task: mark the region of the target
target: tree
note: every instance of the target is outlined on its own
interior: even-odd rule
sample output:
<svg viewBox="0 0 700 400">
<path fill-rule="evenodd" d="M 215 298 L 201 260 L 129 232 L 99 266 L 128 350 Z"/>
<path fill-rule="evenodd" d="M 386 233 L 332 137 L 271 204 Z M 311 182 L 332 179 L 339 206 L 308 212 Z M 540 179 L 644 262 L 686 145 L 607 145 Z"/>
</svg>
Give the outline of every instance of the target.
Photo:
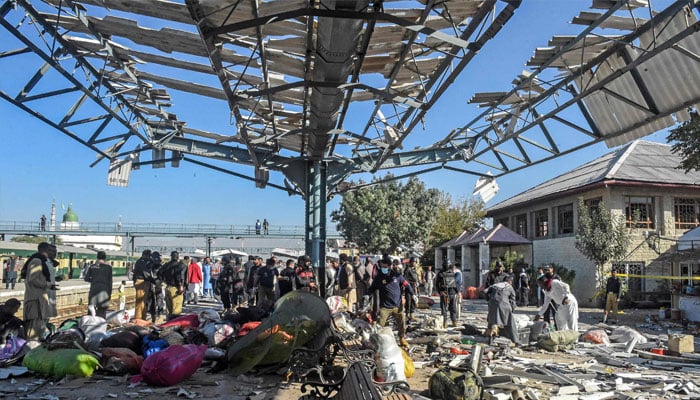
<svg viewBox="0 0 700 400">
<path fill-rule="evenodd" d="M 680 166 L 677 168 L 684 169 L 687 174 L 690 170 L 700 171 L 700 117 L 697 110 L 690 111 L 691 119 L 682 123 L 679 127 L 672 129 L 667 137 L 667 142 L 674 142 L 671 148 L 673 153 L 679 155 L 682 159 Z"/>
<path fill-rule="evenodd" d="M 479 200 L 464 199 L 454 202 L 449 194 L 441 193 L 438 206 L 437 217 L 426 246 L 427 252 L 433 252 L 435 247 L 440 245 L 456 237 L 465 230 L 470 231 L 474 230 L 478 227 L 483 225 L 486 213 L 483 201 Z"/>
<path fill-rule="evenodd" d="M 13 242 L 24 243 L 31 243 L 38 244 L 42 242 L 46 242 L 47 240 L 45 236 L 25 235 L 19 236 L 14 236 L 9 240 Z M 56 237 L 56 245 L 61 245 L 62 241 L 60 238 Z"/>
<path fill-rule="evenodd" d="M 424 183 L 414 177 L 410 178 L 404 183 L 391 179 L 393 176 L 389 175 L 383 179 L 375 178 L 374 182 L 389 181 L 345 193 L 338 210 L 331 212 L 331 220 L 337 224 L 337 229 L 346 240 L 356 243 L 362 251 L 376 253 L 381 252 L 394 253 L 400 246 L 410 246 L 425 242 L 432 227 L 437 213 L 439 192 L 435 189 L 426 189 Z"/>
<path fill-rule="evenodd" d="M 579 198 L 578 207 L 578 223 L 575 246 L 582 254 L 595 263 L 597 286 L 598 290 L 605 289 L 605 265 L 612 260 L 621 260 L 626 254 L 630 241 L 623 216 L 613 216 L 602 201 L 595 207 L 587 207 L 582 198 Z"/>
</svg>

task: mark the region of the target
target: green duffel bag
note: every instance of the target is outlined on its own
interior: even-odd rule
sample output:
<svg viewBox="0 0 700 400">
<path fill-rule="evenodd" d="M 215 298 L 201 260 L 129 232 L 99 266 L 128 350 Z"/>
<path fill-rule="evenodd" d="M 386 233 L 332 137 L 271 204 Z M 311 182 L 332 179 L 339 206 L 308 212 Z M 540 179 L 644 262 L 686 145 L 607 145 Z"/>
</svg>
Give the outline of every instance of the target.
<svg viewBox="0 0 700 400">
<path fill-rule="evenodd" d="M 554 352 L 561 350 L 573 349 L 578 341 L 579 335 L 578 331 L 570 330 L 563 330 L 561 331 L 554 331 L 543 335 L 538 338 L 538 346 L 546 350 Z"/>
<path fill-rule="evenodd" d="M 481 398 L 483 387 L 481 380 L 476 374 L 471 371 L 463 371 L 450 368 L 442 368 L 434 373 L 429 380 L 429 395 L 432 399 L 441 400 L 476 400 Z"/>
</svg>

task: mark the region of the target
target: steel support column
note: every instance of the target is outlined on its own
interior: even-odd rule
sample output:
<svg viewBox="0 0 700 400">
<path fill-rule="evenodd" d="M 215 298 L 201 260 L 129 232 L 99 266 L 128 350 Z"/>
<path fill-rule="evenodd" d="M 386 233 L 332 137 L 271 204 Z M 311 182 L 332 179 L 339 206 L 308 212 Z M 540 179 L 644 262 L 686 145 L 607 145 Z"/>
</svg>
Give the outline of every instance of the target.
<svg viewBox="0 0 700 400">
<path fill-rule="evenodd" d="M 305 209 L 306 213 L 306 254 L 310 256 L 314 268 L 318 271 L 317 282 L 322 296 L 325 296 L 325 256 L 326 252 L 325 248 L 326 240 L 326 205 L 327 201 L 326 196 L 326 167 L 324 162 L 320 161 L 308 161 L 307 166 L 307 192 Z"/>
</svg>

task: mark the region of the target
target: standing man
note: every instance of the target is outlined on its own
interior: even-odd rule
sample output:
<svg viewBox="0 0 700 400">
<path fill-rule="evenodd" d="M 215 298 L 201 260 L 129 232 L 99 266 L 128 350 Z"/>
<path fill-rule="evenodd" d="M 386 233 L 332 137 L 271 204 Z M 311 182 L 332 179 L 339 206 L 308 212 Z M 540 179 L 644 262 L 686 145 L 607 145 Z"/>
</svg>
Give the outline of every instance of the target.
<svg viewBox="0 0 700 400">
<path fill-rule="evenodd" d="M 187 277 L 188 287 L 188 295 L 189 295 L 187 303 L 188 304 L 194 303 L 196 305 L 198 301 L 198 297 L 201 289 L 201 285 L 203 278 L 202 270 L 200 266 L 194 257 L 188 267 Z"/>
<path fill-rule="evenodd" d="M 380 269 L 372 284 L 369 288 L 368 293 L 371 294 L 377 290 L 379 293 L 379 323 L 382 327 L 386 326 L 389 316 L 393 317 L 398 327 L 399 344 L 404 347 L 408 347 L 408 343 L 405 338 L 405 324 L 404 315 L 400 308 L 401 304 L 401 289 L 403 288 L 411 293 L 411 295 L 415 295 L 412 288 L 399 272 L 391 268 L 392 261 L 388 256 L 384 256 L 380 262 Z"/>
<path fill-rule="evenodd" d="M 267 235 L 269 234 L 269 223 L 267 219 L 265 218 L 262 223 L 264 234 Z"/>
<path fill-rule="evenodd" d="M 318 291 L 315 274 L 311 265 L 311 259 L 307 255 L 303 255 L 298 258 L 298 266 L 295 272 L 295 282 L 296 290 L 301 290 L 312 293 L 318 294 Z"/>
<path fill-rule="evenodd" d="M 271 309 L 274 305 L 275 300 L 274 293 L 275 281 L 279 274 L 279 272 L 276 266 L 276 262 L 274 258 L 270 258 L 266 260 L 266 265 L 258 269 L 257 274 L 256 285 L 258 288 L 259 299 L 258 297 L 258 306 L 267 309 Z"/>
<path fill-rule="evenodd" d="M 287 259 L 285 268 L 280 272 L 278 284 L 279 288 L 279 296 L 282 297 L 287 293 L 294 290 L 296 273 L 295 275 L 295 261 L 292 259 Z"/>
<path fill-rule="evenodd" d="M 211 274 L 210 279 L 212 291 L 212 299 L 214 296 L 214 292 L 216 289 L 222 268 L 221 260 L 217 259 L 216 259 L 214 263 L 212 264 L 211 269 Z"/>
<path fill-rule="evenodd" d="M 519 285 L 519 294 L 518 299 L 519 301 L 518 306 L 529 306 L 529 294 L 530 296 L 529 278 L 526 269 L 522 268 L 518 277 Z"/>
<path fill-rule="evenodd" d="M 259 219 L 257 219 L 255 225 L 255 231 L 256 235 L 260 235 L 261 231 L 261 224 Z"/>
<path fill-rule="evenodd" d="M 256 305 L 256 293 L 257 289 L 255 283 L 256 278 L 258 269 L 262 266 L 262 258 L 254 256 L 249 256 L 249 260 L 244 266 L 246 274 L 246 289 L 248 293 L 249 304 L 252 306 Z"/>
<path fill-rule="evenodd" d="M 47 219 L 45 215 L 43 213 L 40 219 L 40 227 L 41 231 L 46 231 L 46 223 Z"/>
<path fill-rule="evenodd" d="M 237 306 L 243 299 L 245 292 L 245 287 L 244 282 L 245 272 L 242 266 L 233 264 L 230 256 L 224 256 L 222 259 L 222 266 L 217 285 L 224 308 L 224 312 L 228 313 L 232 311 L 234 306 Z"/>
<path fill-rule="evenodd" d="M 179 253 L 176 251 L 172 251 L 170 261 L 162 267 L 162 279 L 166 286 L 166 304 L 168 320 L 178 316 L 182 313 L 182 309 L 184 300 L 184 293 L 187 276 L 188 267 L 179 260 Z"/>
<path fill-rule="evenodd" d="M 4 273 L 5 277 L 5 288 L 14 290 L 17 279 L 17 260 L 15 254 L 11 252 L 9 260 L 8 258 L 7 263 Z"/>
<path fill-rule="evenodd" d="M 457 306 L 455 303 L 455 295 L 458 294 L 458 289 L 457 282 L 454 270 L 454 266 L 450 263 L 437 275 L 436 282 L 437 289 L 440 295 L 440 302 L 443 318 L 443 328 L 447 328 L 448 324 L 448 310 L 453 327 L 457 325 Z"/>
<path fill-rule="evenodd" d="M 326 277 L 325 286 L 325 297 L 327 298 L 336 294 L 335 288 L 337 283 L 337 271 L 339 266 L 338 259 L 333 257 L 329 257 L 326 264 L 325 273 L 325 279 Z"/>
<path fill-rule="evenodd" d="M 96 263 L 86 271 L 85 281 L 90 282 L 89 297 L 89 308 L 94 310 L 96 316 L 106 318 L 106 314 L 110 304 L 113 284 L 112 269 L 111 265 L 106 262 L 106 253 L 98 250 Z"/>
<path fill-rule="evenodd" d="M 364 297 L 371 283 L 370 279 L 371 279 L 370 275 L 365 266 L 361 261 L 360 257 L 356 255 L 353 258 L 353 268 L 355 272 L 355 281 L 358 301 Z"/>
<path fill-rule="evenodd" d="M 349 260 L 348 256 L 345 254 L 339 254 L 340 264 L 338 271 L 338 287 L 339 291 L 338 295 L 342 296 L 348 302 L 349 310 L 353 311 L 356 310 L 357 304 L 357 294 L 355 276 L 353 267 Z"/>
<path fill-rule="evenodd" d="M 151 250 L 147 249 L 142 251 L 142 256 L 135 263 L 133 271 L 133 278 L 135 290 L 135 318 L 143 320 L 147 320 L 147 304 L 148 300 L 151 296 L 150 290 L 151 288 L 151 283 L 146 279 L 146 275 L 151 276 L 152 272 Z"/>
<path fill-rule="evenodd" d="M 616 323 L 618 316 L 618 305 L 621 289 L 621 282 L 617 275 L 617 271 L 613 268 L 611 271 L 611 276 L 607 279 L 606 286 L 606 306 L 605 304 L 603 323 L 607 323 L 608 319 L 609 311 L 612 311 Z"/>
<path fill-rule="evenodd" d="M 156 251 L 151 254 L 151 270 L 150 274 L 144 274 L 146 280 L 149 287 L 150 296 L 147 299 L 147 308 L 151 315 L 151 320 L 154 324 L 160 315 L 162 315 L 164 310 L 164 300 L 162 274 L 162 261 L 160 253 Z"/>
<path fill-rule="evenodd" d="M 538 283 L 537 288 L 537 307 L 541 307 L 544 301 L 544 294 L 542 289 L 540 285 Z M 538 267 L 537 278 L 537 282 L 539 282 L 544 275 L 544 270 L 541 266 L 539 269 Z"/>
<path fill-rule="evenodd" d="M 419 293 L 418 288 L 420 279 L 419 274 L 417 269 L 415 257 L 411 257 L 407 266 L 404 272 L 404 276 L 413 289 L 413 293 Z M 413 319 L 413 313 L 417 305 L 413 300 L 413 296 L 409 295 L 408 290 L 405 293 L 405 311 L 407 319 L 410 323 Z"/>
<path fill-rule="evenodd" d="M 213 297 L 212 287 L 211 282 L 211 270 L 212 266 L 210 257 L 205 257 L 201 267 L 202 271 L 202 291 L 203 297 Z"/>
<path fill-rule="evenodd" d="M 453 270 L 455 277 L 457 288 L 457 293 L 454 294 L 455 313 L 456 317 L 456 321 L 459 321 L 461 317 L 461 304 L 463 288 L 463 282 L 461 269 L 461 265 L 458 263 L 453 263 Z M 452 324 L 456 326 L 455 322 Z"/>
<path fill-rule="evenodd" d="M 53 263 L 50 258 L 52 245 L 46 242 L 38 244 L 37 252 L 28 258 L 23 269 L 26 274 L 24 278 L 26 282 L 25 288 L 23 314 L 26 330 L 27 340 L 42 340 L 48 332 L 47 325 L 50 318 L 57 316 L 57 312 L 55 299 L 58 288 L 55 282 L 55 271 Z"/>
<path fill-rule="evenodd" d="M 432 296 L 433 295 L 434 283 L 436 276 L 436 275 L 433 269 L 433 266 L 429 265 L 425 273 L 425 279 L 424 277 L 426 295 L 428 296 Z"/>
</svg>

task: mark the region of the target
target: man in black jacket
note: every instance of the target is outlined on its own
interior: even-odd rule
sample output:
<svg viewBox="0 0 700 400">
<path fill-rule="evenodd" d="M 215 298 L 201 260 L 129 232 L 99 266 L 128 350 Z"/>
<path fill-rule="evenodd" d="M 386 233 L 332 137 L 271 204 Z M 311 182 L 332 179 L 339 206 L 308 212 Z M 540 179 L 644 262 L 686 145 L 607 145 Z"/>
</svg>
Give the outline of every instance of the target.
<svg viewBox="0 0 700 400">
<path fill-rule="evenodd" d="M 379 291 L 379 322 L 380 326 L 386 326 L 389 316 L 393 316 L 398 327 L 399 344 L 404 347 L 408 347 L 408 343 L 405 339 L 405 324 L 404 315 L 401 310 L 401 289 L 403 288 L 409 292 L 412 297 L 414 294 L 413 289 L 399 272 L 391 268 L 392 261 L 388 256 L 384 256 L 380 262 L 380 269 L 372 284 L 368 290 L 368 295 L 377 290 Z"/>
<path fill-rule="evenodd" d="M 187 277 L 187 266 L 179 260 L 179 252 L 173 251 L 169 262 L 162 267 L 161 272 L 162 280 L 166 285 L 166 306 L 169 320 L 181 314 L 184 300 L 184 290 Z"/>
<path fill-rule="evenodd" d="M 142 256 L 135 263 L 133 271 L 133 279 L 135 290 L 135 318 L 139 319 L 146 320 L 147 316 L 147 302 L 150 297 L 150 288 L 151 284 L 146 279 L 145 275 L 151 273 L 151 250 L 146 249 L 142 251 Z"/>
</svg>

